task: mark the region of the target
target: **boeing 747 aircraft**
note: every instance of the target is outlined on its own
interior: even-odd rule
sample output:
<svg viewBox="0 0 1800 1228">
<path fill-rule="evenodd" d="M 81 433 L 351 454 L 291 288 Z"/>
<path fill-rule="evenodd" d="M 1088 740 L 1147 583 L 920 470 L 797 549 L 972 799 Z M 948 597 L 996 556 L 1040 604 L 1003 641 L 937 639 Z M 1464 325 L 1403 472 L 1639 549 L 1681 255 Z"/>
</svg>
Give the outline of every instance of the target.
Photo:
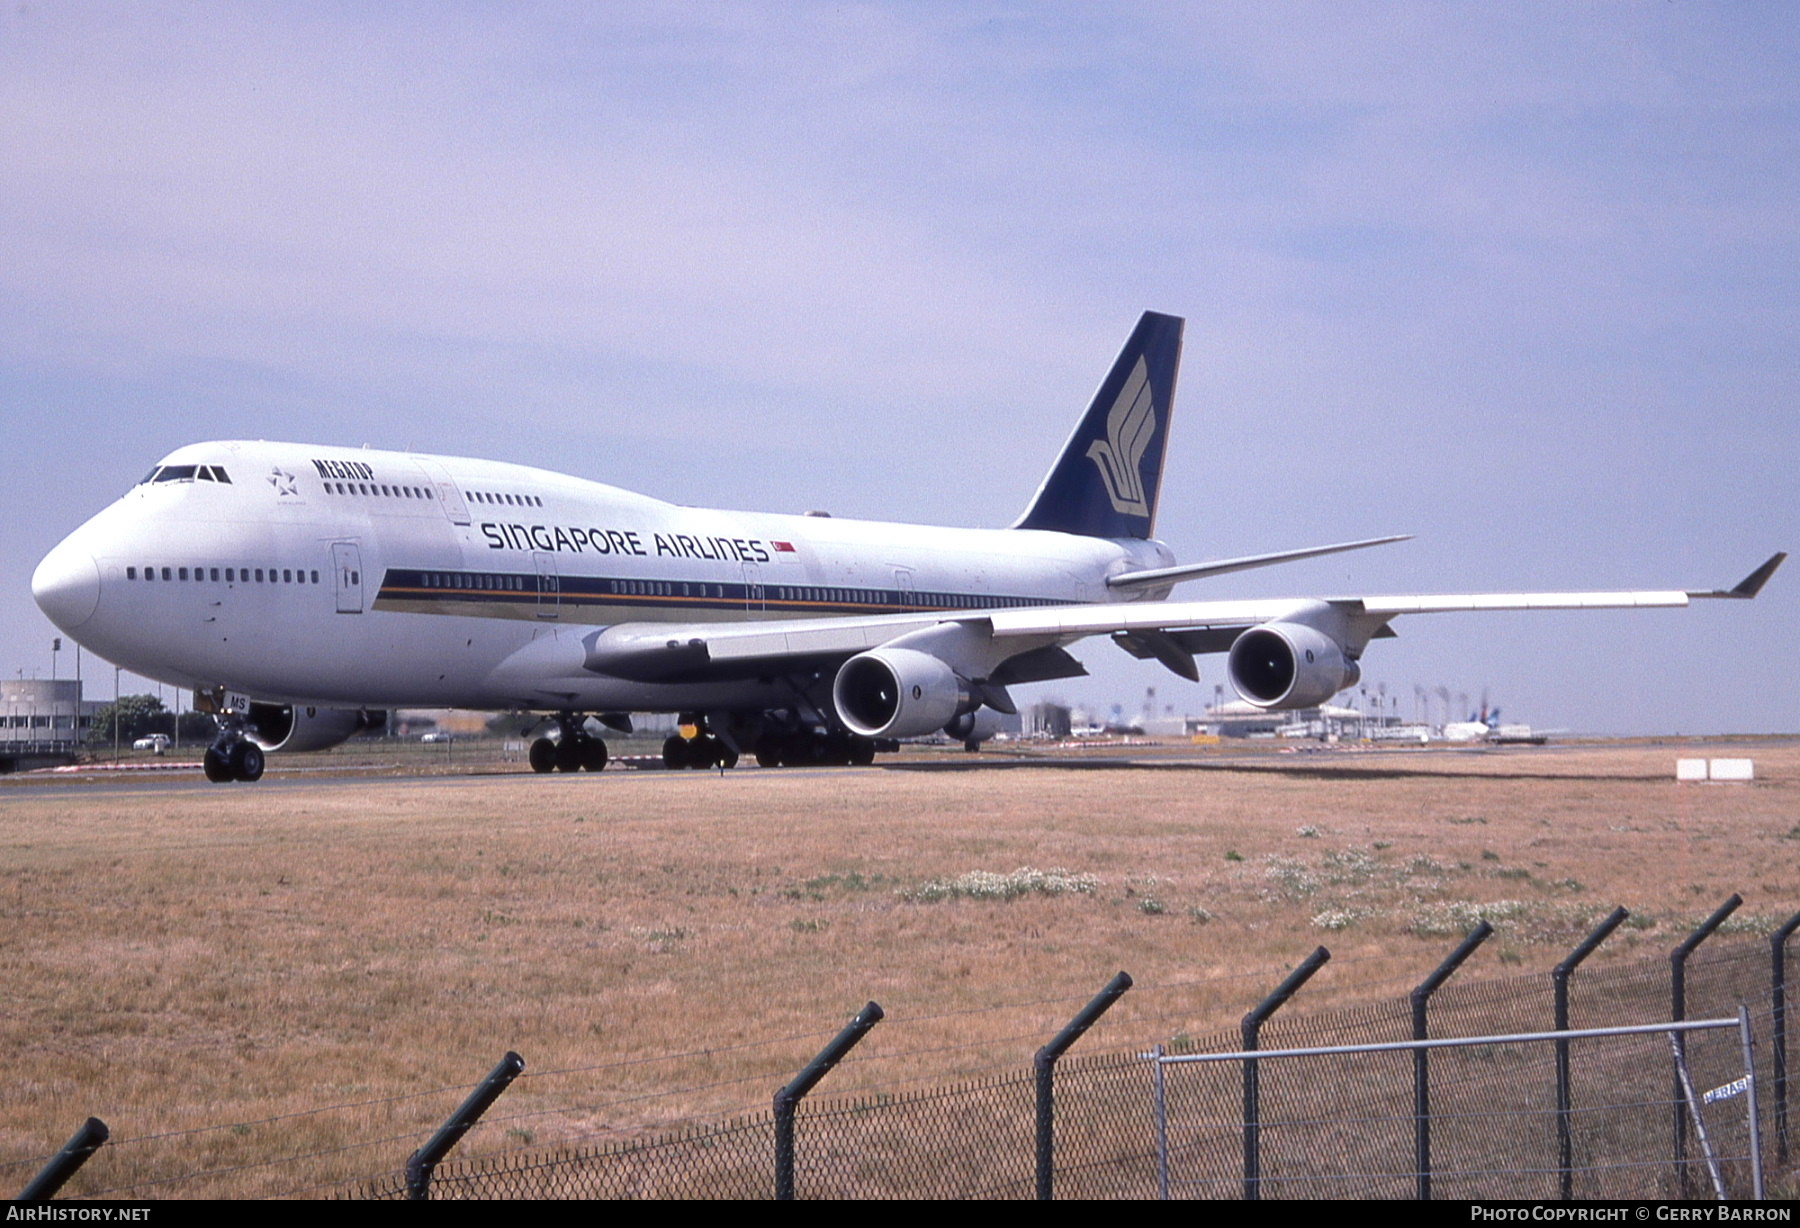
<svg viewBox="0 0 1800 1228">
<path fill-rule="evenodd" d="M 134 672 L 194 691 L 220 722 L 204 767 L 213 781 L 259 779 L 266 751 L 325 749 L 380 721 L 392 706 L 457 707 L 537 713 L 553 729 L 530 746 L 537 771 L 600 770 L 608 757 L 597 726 L 629 729 L 630 712 L 678 712 L 696 736 L 671 738 L 663 751 L 670 766 L 732 765 L 746 752 L 763 764 L 868 763 L 884 743 L 943 730 L 966 740 L 982 736 L 986 711 L 1015 712 L 1012 687 L 1085 673 L 1067 646 L 1097 634 L 1195 681 L 1195 654 L 1222 653 L 1237 693 L 1267 710 L 1313 707 L 1359 681 L 1361 655 L 1398 615 L 1449 611 L 1684 606 L 1693 598 L 1753 598 L 1786 556 L 1777 553 L 1731 590 L 1168 601 L 1176 583 L 1401 539 L 1391 537 L 1184 566 L 1153 536 L 1184 321 L 1146 312 L 1022 516 L 1009 529 L 971 530 L 681 507 L 595 482 L 508 463 L 337 447 L 245 441 L 190 444 L 166 456 L 138 485 L 55 547 L 34 573 L 33 596 L 53 623 L 92 651 Z"/>
</svg>

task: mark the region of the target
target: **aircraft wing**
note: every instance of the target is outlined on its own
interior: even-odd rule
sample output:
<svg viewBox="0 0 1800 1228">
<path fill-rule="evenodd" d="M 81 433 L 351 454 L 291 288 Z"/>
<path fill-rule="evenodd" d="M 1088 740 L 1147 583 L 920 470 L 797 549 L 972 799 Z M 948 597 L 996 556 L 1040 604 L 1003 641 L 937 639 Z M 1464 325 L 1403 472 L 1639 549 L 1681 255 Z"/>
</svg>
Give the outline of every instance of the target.
<svg viewBox="0 0 1800 1228">
<path fill-rule="evenodd" d="M 937 657 L 963 678 L 1011 684 L 1074 674 L 1046 654 L 1093 635 L 1109 635 L 1136 656 L 1157 658 L 1181 675 L 1195 678 L 1191 655 L 1229 651 L 1245 630 L 1269 624 L 1309 628 L 1352 662 L 1371 639 L 1393 635 L 1386 624 L 1399 615 L 1449 612 L 1684 607 L 1694 599 L 1753 598 L 1786 556 L 1777 553 L 1731 589 L 1462 594 L 1201 601 L 1149 601 L 741 623 L 623 624 L 595 631 L 586 638 L 586 669 L 643 681 L 683 681 L 831 668 L 858 654 L 892 647 Z M 1007 673 L 1006 664 L 1030 653 L 1039 659 L 1019 670 Z"/>
</svg>

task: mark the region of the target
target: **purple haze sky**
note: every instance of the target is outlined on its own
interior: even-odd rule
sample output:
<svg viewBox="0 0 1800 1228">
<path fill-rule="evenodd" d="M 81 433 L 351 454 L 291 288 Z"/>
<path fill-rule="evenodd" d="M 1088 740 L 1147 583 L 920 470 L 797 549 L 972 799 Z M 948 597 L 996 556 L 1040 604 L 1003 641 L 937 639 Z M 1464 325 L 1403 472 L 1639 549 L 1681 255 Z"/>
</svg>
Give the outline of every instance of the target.
<svg viewBox="0 0 1800 1228">
<path fill-rule="evenodd" d="M 695 504 L 996 526 L 1016 516 L 1140 310 L 1189 318 L 1158 533 L 1188 561 L 1408 531 L 1417 542 L 1182 588 L 1183 597 L 1724 585 L 1800 537 L 1800 195 L 1800 6 L 1756 4 L 1317 5 L 86 5 L 27 1 L 0 13 L 0 473 L 10 510 L 0 544 L 0 669 L 48 672 L 51 628 L 29 599 L 30 570 L 53 544 L 182 442 L 246 435 L 476 455 L 541 465 Z M 1800 561 L 1755 603 L 1636 613 L 1447 616 L 1406 620 L 1364 662 L 1412 714 L 1414 687 L 1491 695 L 1510 719 L 1601 732 L 1800 730 Z M 1146 685 L 1182 711 L 1210 702 L 1223 659 L 1204 657 L 1199 688 L 1098 641 L 1078 650 L 1097 676 L 1028 692 L 1135 709 Z"/>
</svg>

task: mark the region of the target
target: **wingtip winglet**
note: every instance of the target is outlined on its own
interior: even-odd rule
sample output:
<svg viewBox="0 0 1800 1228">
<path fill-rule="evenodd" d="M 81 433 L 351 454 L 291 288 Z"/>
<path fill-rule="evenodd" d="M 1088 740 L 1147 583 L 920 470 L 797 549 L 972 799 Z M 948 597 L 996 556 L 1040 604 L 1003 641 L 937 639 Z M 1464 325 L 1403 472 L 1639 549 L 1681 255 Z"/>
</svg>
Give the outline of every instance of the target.
<svg viewBox="0 0 1800 1228">
<path fill-rule="evenodd" d="M 1731 590 L 1730 596 L 1746 599 L 1754 598 L 1787 557 L 1787 552 L 1781 551 L 1774 554 Z"/>
<path fill-rule="evenodd" d="M 1787 552 L 1783 551 L 1774 554 L 1731 589 L 1691 592 L 1687 594 L 1690 598 L 1754 599 L 1787 557 Z"/>
</svg>

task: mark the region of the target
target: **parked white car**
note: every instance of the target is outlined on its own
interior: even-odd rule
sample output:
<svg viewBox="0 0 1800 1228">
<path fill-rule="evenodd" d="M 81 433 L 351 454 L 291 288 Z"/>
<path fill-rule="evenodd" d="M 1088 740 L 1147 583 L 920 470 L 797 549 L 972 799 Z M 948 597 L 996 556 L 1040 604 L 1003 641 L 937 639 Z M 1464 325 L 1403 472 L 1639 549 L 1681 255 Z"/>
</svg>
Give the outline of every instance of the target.
<svg viewBox="0 0 1800 1228">
<path fill-rule="evenodd" d="M 136 740 L 133 744 L 133 749 L 141 751 L 147 750 L 159 755 L 165 754 L 171 742 L 170 736 L 157 733 Z"/>
</svg>

